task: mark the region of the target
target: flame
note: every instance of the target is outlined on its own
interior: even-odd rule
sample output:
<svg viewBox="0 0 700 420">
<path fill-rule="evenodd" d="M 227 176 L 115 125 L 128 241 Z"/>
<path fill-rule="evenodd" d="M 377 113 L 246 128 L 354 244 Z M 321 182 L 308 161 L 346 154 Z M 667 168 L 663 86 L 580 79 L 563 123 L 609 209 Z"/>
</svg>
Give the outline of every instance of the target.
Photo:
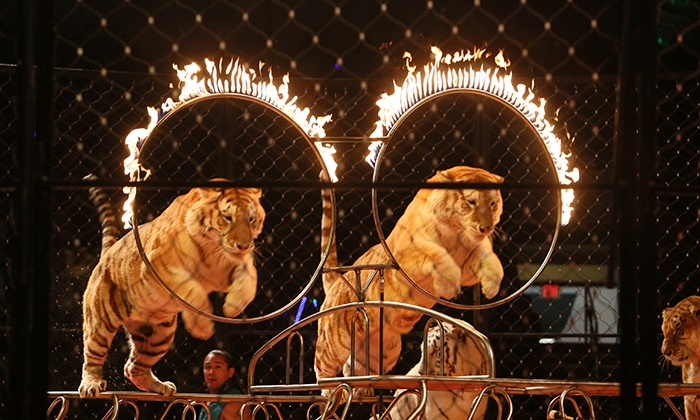
<svg viewBox="0 0 700 420">
<path fill-rule="evenodd" d="M 483 61 L 490 56 L 483 48 L 472 51 L 460 51 L 446 55 L 437 47 L 432 46 L 431 50 L 435 60 L 423 66 L 422 72 L 413 65 L 410 53 L 405 53 L 407 75 L 400 87 L 394 81 L 394 91 L 390 94 L 384 92 L 376 103 L 379 108 L 375 131 L 368 137 L 376 139 L 382 139 L 388 135 L 398 120 L 417 103 L 435 94 L 455 89 L 462 89 L 476 90 L 499 98 L 510 105 L 533 125 L 546 147 L 555 165 L 560 184 L 568 185 L 579 180 L 579 172 L 577 168 L 569 168 L 568 159 L 570 155 L 562 151 L 562 142 L 553 131 L 553 125 L 546 119 L 545 100 L 536 97 L 532 89 L 522 84 L 513 85 L 512 73 L 504 73 L 510 64 L 501 51 L 493 58 L 493 65 Z M 570 189 L 561 189 L 562 211 L 562 226 L 569 223 L 573 209 L 574 191 Z M 366 160 L 371 166 L 375 166 L 377 157 L 382 144 L 380 140 L 371 142 Z M 478 69 L 472 66 L 477 60 L 482 60 Z"/>
<path fill-rule="evenodd" d="M 189 101 L 196 98 L 210 95 L 227 93 L 243 95 L 265 102 L 289 116 L 310 138 L 325 138 L 324 125 L 332 119 L 330 115 L 319 116 L 311 115 L 309 108 L 299 108 L 296 103 L 297 96 L 290 97 L 289 88 L 289 75 L 283 75 L 281 84 L 275 84 L 271 69 L 267 73 L 267 77 L 262 77 L 264 64 L 260 61 L 258 71 L 248 67 L 237 59 L 232 59 L 225 65 L 222 59 L 218 63 L 205 58 L 204 69 L 194 62 L 180 69 L 177 65 L 173 65 L 179 80 L 180 93 L 177 102 L 169 97 L 160 106 L 160 110 L 148 106 L 150 122 L 146 128 L 136 128 L 127 135 L 125 142 L 130 154 L 124 161 L 124 170 L 132 182 L 146 180 L 152 172 L 142 166 L 139 161 L 140 149 L 159 121 L 166 115 L 185 105 Z M 132 187 L 124 187 L 124 193 L 128 195 L 123 207 L 125 212 L 122 218 L 126 228 L 130 228 L 136 189 Z M 318 142 L 316 144 L 322 154 L 327 152 L 322 151 Z"/>
</svg>

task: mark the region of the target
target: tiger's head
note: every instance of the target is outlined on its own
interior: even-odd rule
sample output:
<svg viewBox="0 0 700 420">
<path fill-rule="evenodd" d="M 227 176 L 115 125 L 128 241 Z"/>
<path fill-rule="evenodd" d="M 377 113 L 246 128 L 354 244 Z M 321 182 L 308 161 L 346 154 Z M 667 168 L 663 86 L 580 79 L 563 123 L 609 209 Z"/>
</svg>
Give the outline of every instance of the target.
<svg viewBox="0 0 700 420">
<path fill-rule="evenodd" d="M 266 214 L 260 203 L 261 190 L 257 188 L 193 188 L 186 196 L 186 206 L 185 225 L 188 232 L 192 237 L 204 237 L 211 244 L 217 244 L 229 255 L 243 255 L 251 253 L 255 246 L 254 241 L 262 230 Z M 226 181 L 220 178 L 213 181 Z"/>
<path fill-rule="evenodd" d="M 481 239 L 491 234 L 499 222 L 503 209 L 503 202 L 499 189 L 474 189 L 452 190 L 444 190 L 441 196 L 441 205 L 434 207 L 438 215 L 449 219 L 468 235 L 473 238 Z M 459 182 L 472 183 L 494 183 L 499 184 L 503 182 L 503 177 L 491 173 L 483 169 L 464 166 L 458 166 L 439 172 L 427 182 L 434 182 L 455 183 Z"/>
<path fill-rule="evenodd" d="M 700 362 L 700 317 L 700 296 L 691 296 L 683 300 L 673 307 L 664 309 L 662 313 L 662 326 L 663 340 L 661 351 L 666 360 L 675 366 L 681 366 L 690 363 L 696 364 Z"/>
<path fill-rule="evenodd" d="M 483 352 L 479 350 L 476 340 L 465 330 L 448 323 L 443 323 L 444 345 L 441 336 L 441 329 L 439 325 L 435 325 L 430 328 L 425 339 L 427 343 L 427 373 L 423 362 L 426 356 L 422 356 L 418 371 L 420 375 L 441 375 L 441 364 L 445 376 L 462 376 L 482 374 L 486 373 L 486 358 Z M 444 365 L 442 361 L 442 350 L 444 346 Z M 424 345 L 420 350 L 425 351 Z"/>
</svg>

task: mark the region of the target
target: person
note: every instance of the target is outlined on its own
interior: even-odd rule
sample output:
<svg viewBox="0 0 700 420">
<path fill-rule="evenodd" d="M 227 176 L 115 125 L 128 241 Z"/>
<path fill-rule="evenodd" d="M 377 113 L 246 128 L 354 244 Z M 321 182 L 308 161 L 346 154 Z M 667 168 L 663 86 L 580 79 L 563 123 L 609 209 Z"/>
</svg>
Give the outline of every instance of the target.
<svg viewBox="0 0 700 420">
<path fill-rule="evenodd" d="M 212 350 L 206 356 L 203 363 L 203 374 L 205 383 L 210 394 L 242 394 L 242 392 L 230 384 L 230 379 L 235 375 L 235 369 L 232 356 L 228 352 L 221 350 Z M 202 409 L 199 413 L 197 420 L 223 420 L 240 419 L 240 409 L 242 404 L 235 402 L 208 402 L 210 417 L 207 417 L 206 410 Z"/>
</svg>

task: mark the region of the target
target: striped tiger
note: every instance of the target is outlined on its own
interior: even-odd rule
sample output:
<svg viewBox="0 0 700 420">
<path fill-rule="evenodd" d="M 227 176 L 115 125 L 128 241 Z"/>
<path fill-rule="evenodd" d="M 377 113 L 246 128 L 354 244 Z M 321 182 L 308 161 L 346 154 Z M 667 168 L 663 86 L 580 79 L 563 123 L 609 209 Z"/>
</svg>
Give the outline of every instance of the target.
<svg viewBox="0 0 700 420">
<path fill-rule="evenodd" d="M 404 271 L 425 290 L 435 296 L 451 299 L 459 295 L 462 286 L 470 286 L 480 283 L 483 294 L 490 299 L 497 295 L 503 275 L 502 265 L 492 249 L 491 237 L 502 213 L 502 199 L 499 189 L 438 189 L 424 188 L 418 192 L 385 241 Z M 354 372 L 350 372 L 352 310 L 319 319 L 314 368 L 318 379 L 334 377 L 342 370 L 345 376 L 366 374 L 369 360 L 369 374 L 379 374 L 379 346 L 382 345 L 384 374 L 397 363 L 401 349 L 401 336 L 409 332 L 421 316 L 418 312 L 390 309 L 384 311 L 383 343 L 379 342 L 378 308 L 367 309 L 370 322 L 369 359 L 365 351 L 366 334 L 364 325 L 359 325 L 356 332 Z M 396 269 L 387 269 L 384 274 L 384 300 L 405 303 L 431 308 L 435 302 L 418 291 Z M 337 273 L 329 272 L 323 275 L 324 300 L 321 310 L 357 301 L 357 294 Z M 463 166 L 459 166 L 436 173 L 428 182 L 503 183 L 503 178 L 482 169 Z M 390 260 L 381 244 L 377 244 L 358 259 L 354 265 L 389 264 Z M 330 240 L 330 208 L 328 192 L 322 194 L 324 202 L 321 245 L 325 250 Z M 378 281 L 373 281 L 365 292 L 365 300 L 380 301 Z M 334 243 L 326 262 L 325 267 L 337 266 L 338 259 Z M 366 270 L 361 273 L 364 287 L 371 273 Z M 357 394 L 372 392 L 364 389 Z"/>
<path fill-rule="evenodd" d="M 177 314 L 181 312 L 184 325 L 193 337 L 204 340 L 214 335 L 214 321 L 185 308 L 169 294 L 147 268 L 138 250 L 132 230 L 119 240 L 115 237 L 118 230 L 114 209 L 100 188 L 90 188 L 90 195 L 99 212 L 102 230 L 102 248 L 100 258 L 89 279 L 83 298 L 83 366 L 79 393 L 81 397 L 95 397 L 107 388 L 103 376 L 103 365 L 112 341 L 119 327 L 124 326 L 130 345 L 130 354 L 124 367 L 124 374 L 138 389 L 165 395 L 176 393 L 176 386 L 171 382 L 162 382 L 152 372 L 152 366 L 165 355 L 173 341 L 177 325 Z M 260 203 L 261 190 L 252 188 L 193 188 L 186 194 L 179 196 L 154 220 L 139 226 L 139 234 L 146 256 L 158 274 L 171 290 L 197 309 L 211 313 L 212 307 L 208 294 L 213 291 L 228 292 L 222 309 L 227 317 L 236 317 L 253 300 L 257 286 L 257 273 L 254 263 L 254 241 L 263 228 L 265 212 Z"/>
<path fill-rule="evenodd" d="M 406 376 L 464 376 L 483 375 L 488 373 L 488 357 L 475 337 L 464 329 L 445 323 L 443 332 L 444 342 L 441 338 L 440 325 L 435 325 L 430 328 L 421 349 L 422 353 L 420 361 L 408 372 Z M 466 390 L 449 390 L 445 391 L 429 390 L 425 407 L 422 418 L 434 420 L 468 419 L 470 414 L 472 401 L 478 396 L 479 392 Z M 400 397 L 390 408 L 388 419 L 392 420 L 407 419 L 418 406 L 419 400 L 416 394 L 407 394 Z M 473 420 L 479 420 L 484 418 L 487 405 L 484 398 L 473 416 Z M 406 390 L 397 390 L 394 396 L 398 397 Z M 442 351 L 444 347 L 444 362 L 442 362 Z M 427 341 L 427 355 L 425 352 Z"/>
</svg>

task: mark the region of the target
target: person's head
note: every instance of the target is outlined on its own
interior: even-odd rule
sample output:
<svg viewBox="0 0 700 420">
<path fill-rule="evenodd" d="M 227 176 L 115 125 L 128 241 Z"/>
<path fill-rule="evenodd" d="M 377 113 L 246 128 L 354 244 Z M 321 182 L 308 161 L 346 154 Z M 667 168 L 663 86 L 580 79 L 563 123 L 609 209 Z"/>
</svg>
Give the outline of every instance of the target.
<svg viewBox="0 0 700 420">
<path fill-rule="evenodd" d="M 235 369 L 233 366 L 233 359 L 229 353 L 221 350 L 211 350 L 204 359 L 203 368 L 204 381 L 210 393 L 218 393 L 224 390 L 229 379 L 234 375 Z"/>
</svg>

